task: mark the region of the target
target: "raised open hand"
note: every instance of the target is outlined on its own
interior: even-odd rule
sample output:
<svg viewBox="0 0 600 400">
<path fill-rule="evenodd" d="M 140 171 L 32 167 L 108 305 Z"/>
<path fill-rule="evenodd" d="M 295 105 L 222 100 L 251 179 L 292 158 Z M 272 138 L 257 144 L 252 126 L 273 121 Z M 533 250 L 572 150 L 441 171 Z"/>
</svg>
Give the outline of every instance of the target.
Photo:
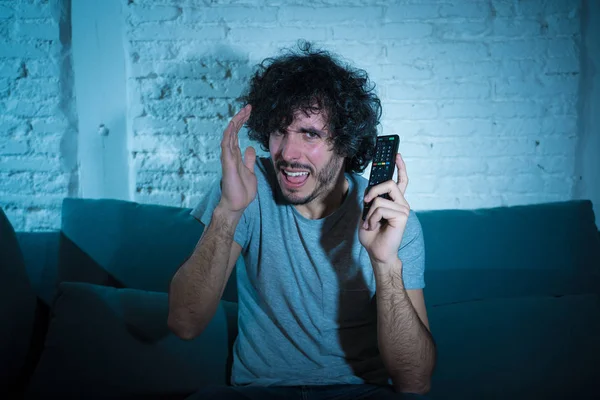
<svg viewBox="0 0 600 400">
<path fill-rule="evenodd" d="M 242 213 L 255 197 L 257 192 L 257 181 L 254 172 L 254 167 L 256 159 L 256 153 L 253 147 L 249 147 L 245 150 L 243 160 L 238 141 L 238 132 L 249 117 L 251 112 L 251 105 L 247 105 L 232 118 L 224 132 L 221 144 L 221 154 L 222 176 L 221 186 L 222 192 L 220 203 L 221 207 L 228 211 Z"/>
</svg>

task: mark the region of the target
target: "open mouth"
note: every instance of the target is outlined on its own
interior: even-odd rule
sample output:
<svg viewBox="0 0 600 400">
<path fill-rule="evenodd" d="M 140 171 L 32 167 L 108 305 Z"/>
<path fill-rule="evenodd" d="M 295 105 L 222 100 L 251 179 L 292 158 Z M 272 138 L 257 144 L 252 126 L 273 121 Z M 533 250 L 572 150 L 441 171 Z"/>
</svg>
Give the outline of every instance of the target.
<svg viewBox="0 0 600 400">
<path fill-rule="evenodd" d="M 291 188 L 296 188 L 301 186 L 305 183 L 308 178 L 310 174 L 308 171 L 298 171 L 286 169 L 280 169 L 285 185 Z"/>
</svg>

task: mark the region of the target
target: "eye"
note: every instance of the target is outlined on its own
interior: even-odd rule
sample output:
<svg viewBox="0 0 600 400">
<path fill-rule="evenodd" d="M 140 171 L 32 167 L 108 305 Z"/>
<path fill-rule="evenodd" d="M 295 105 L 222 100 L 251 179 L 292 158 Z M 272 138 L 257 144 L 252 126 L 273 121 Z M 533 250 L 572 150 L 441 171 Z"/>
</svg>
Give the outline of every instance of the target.
<svg viewBox="0 0 600 400">
<path fill-rule="evenodd" d="M 310 131 L 306 131 L 304 134 L 310 139 L 316 139 L 320 138 L 320 135 L 318 133 Z"/>
</svg>

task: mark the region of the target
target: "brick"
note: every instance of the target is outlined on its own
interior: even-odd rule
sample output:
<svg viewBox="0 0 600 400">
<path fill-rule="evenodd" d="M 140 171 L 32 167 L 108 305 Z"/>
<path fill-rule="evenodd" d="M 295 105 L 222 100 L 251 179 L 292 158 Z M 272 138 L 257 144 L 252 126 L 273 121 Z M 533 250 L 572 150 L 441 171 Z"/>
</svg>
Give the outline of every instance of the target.
<svg viewBox="0 0 600 400">
<path fill-rule="evenodd" d="M 8 7 L 4 5 L 0 5 L 0 20 L 11 19 L 13 18 L 15 12 L 13 8 Z"/>
<path fill-rule="evenodd" d="M 138 59 L 142 61 L 159 60 L 171 60 L 176 58 L 179 56 L 180 50 L 185 44 L 171 41 L 154 41 L 150 42 L 140 41 L 130 41 L 130 56 L 132 60 Z"/>
<path fill-rule="evenodd" d="M 544 184 L 543 193 L 559 195 L 564 195 L 572 193 L 572 189 L 575 183 L 575 179 L 572 175 L 568 176 L 564 174 L 548 175 L 544 176 Z"/>
<path fill-rule="evenodd" d="M 484 19 L 492 16 L 492 10 L 488 2 L 457 2 L 453 4 L 444 4 L 440 6 L 439 11 L 441 17 L 446 18 L 475 18 Z"/>
<path fill-rule="evenodd" d="M 503 60 L 501 63 L 501 68 L 496 77 L 501 76 L 505 78 L 512 77 L 522 78 L 526 77 L 542 75 L 545 63 L 543 59 L 538 60 L 536 59 L 523 59 L 521 60 Z"/>
<path fill-rule="evenodd" d="M 527 40 L 514 40 L 498 42 L 493 42 L 488 44 L 490 51 L 490 55 L 492 59 L 504 60 L 507 59 L 530 59 L 532 58 L 537 59 L 545 57 L 548 46 L 548 41 L 540 39 L 529 39 Z"/>
<path fill-rule="evenodd" d="M 214 119 L 207 119 L 193 118 L 188 123 L 188 130 L 190 134 L 197 135 L 208 135 L 221 137 L 222 134 L 226 127 L 228 122 L 226 122 Z"/>
<path fill-rule="evenodd" d="M 428 120 L 437 118 L 438 114 L 439 114 L 437 105 L 433 103 L 415 102 L 404 102 L 400 103 L 394 102 L 386 102 L 383 107 L 383 114 L 385 118 L 404 120 L 402 119 L 419 120 Z"/>
<path fill-rule="evenodd" d="M 562 94 L 567 96 L 576 97 L 578 92 L 578 88 L 579 80 L 577 76 L 564 76 L 560 77 L 546 77 L 545 79 L 527 80 L 515 78 L 496 80 L 494 84 L 494 92 L 497 98 L 530 98 L 534 93 L 536 97 L 549 97 Z"/>
<path fill-rule="evenodd" d="M 214 23 L 225 22 L 229 25 L 235 24 L 254 25 L 261 25 L 274 23 L 277 21 L 278 7 L 259 7 L 253 5 L 248 7 L 232 6 L 216 6 L 197 8 L 183 8 L 183 18 L 186 23 Z"/>
<path fill-rule="evenodd" d="M 580 5 L 579 2 L 575 2 L 568 0 L 559 0 L 539 1 L 530 0 L 526 1 L 520 1 L 517 5 L 518 14 L 524 16 L 531 16 L 533 17 L 541 15 L 564 14 L 578 13 Z"/>
<path fill-rule="evenodd" d="M 384 19 L 387 21 L 399 21 L 415 19 L 418 20 L 423 20 L 436 19 L 440 17 L 440 6 L 436 4 L 404 4 L 400 5 L 395 5 L 387 7 L 387 11 Z"/>
<path fill-rule="evenodd" d="M 421 44 L 389 46 L 387 56 L 388 62 L 395 63 L 404 63 L 415 59 L 436 60 L 442 59 L 446 57 L 451 58 L 455 61 L 474 61 L 478 62 L 488 58 L 488 52 L 486 46 L 482 43 L 433 43 L 426 46 Z"/>
<path fill-rule="evenodd" d="M 24 194 L 32 193 L 32 187 L 31 174 L 28 172 L 14 173 L 0 172 L 0 193 L 10 193 L 17 194 L 15 193 Z"/>
<path fill-rule="evenodd" d="M 278 19 L 283 24 L 290 22 L 298 22 L 304 25 L 317 25 L 321 26 L 324 24 L 331 25 L 357 23 L 367 23 L 371 24 L 382 19 L 383 13 L 383 8 L 379 7 L 366 6 L 358 7 L 346 7 L 338 5 L 335 7 L 302 7 L 288 6 L 280 8 Z"/>
<path fill-rule="evenodd" d="M 581 34 L 581 23 L 579 15 L 575 17 L 568 15 L 561 14 L 559 15 L 555 15 L 545 16 L 545 20 L 547 23 L 547 30 L 546 34 L 551 37 L 560 36 L 568 36 L 577 35 Z"/>
<path fill-rule="evenodd" d="M 491 35 L 492 29 L 489 21 L 465 21 L 463 20 L 456 22 L 444 20 L 444 22 L 436 22 L 434 26 L 436 31 L 441 39 L 446 40 L 480 40 Z"/>
<path fill-rule="evenodd" d="M 463 138 L 471 136 L 492 136 L 492 121 L 485 119 L 443 119 L 445 120 L 425 121 L 404 121 L 397 125 L 397 131 L 402 133 L 403 135 L 414 136 L 449 137 L 458 137 Z"/>
<path fill-rule="evenodd" d="M 182 9 L 174 6 L 162 6 L 146 7 L 134 5 L 128 6 L 130 21 L 133 23 L 137 23 L 161 21 L 172 21 L 177 19 L 182 14 Z"/>
<path fill-rule="evenodd" d="M 426 38 L 431 36 L 433 31 L 433 27 L 431 24 L 421 23 L 389 23 L 381 25 L 377 30 L 377 33 L 380 39 L 386 40 L 391 39 L 399 40 L 406 39 L 410 39 L 412 40 Z"/>
<path fill-rule="evenodd" d="M 535 160 L 536 167 L 546 173 L 566 173 L 572 174 L 574 167 L 574 159 L 571 157 L 560 155 L 555 156 L 543 156 Z"/>
<path fill-rule="evenodd" d="M 548 41 L 548 50 L 547 57 L 555 57 L 557 58 L 562 57 L 572 58 L 570 57 L 579 57 L 579 52 L 577 44 L 574 38 L 556 38 Z"/>
<path fill-rule="evenodd" d="M 197 157 L 193 157 L 186 160 L 183 168 L 187 171 L 208 173 L 209 172 L 216 174 L 221 172 L 220 155 L 220 149 L 216 149 L 212 151 L 208 150 L 197 154 Z"/>
<path fill-rule="evenodd" d="M 37 231 L 51 231 L 60 228 L 61 222 L 61 212 L 60 208 L 55 208 L 53 209 L 45 209 L 30 211 L 29 210 L 25 217 L 25 230 L 34 232 Z"/>
<path fill-rule="evenodd" d="M 488 82 L 432 82 L 420 84 L 402 84 L 404 85 L 395 84 L 389 85 L 387 89 L 388 97 L 393 100 L 426 100 L 449 99 L 459 98 L 464 99 L 484 99 L 490 97 L 490 86 Z"/>
<path fill-rule="evenodd" d="M 424 65 L 417 63 L 412 64 L 392 64 L 380 65 L 377 67 L 377 71 L 381 78 L 399 81 L 412 80 L 424 80 L 431 79 L 434 75 L 431 65 Z"/>
<path fill-rule="evenodd" d="M 466 101 L 459 100 L 455 101 L 448 101 L 440 104 L 439 111 L 439 116 L 443 118 L 505 118 L 528 117 L 541 117 L 545 112 L 544 107 L 538 103 L 531 101 Z"/>
<path fill-rule="evenodd" d="M 550 76 L 557 75 L 579 75 L 581 71 L 581 67 L 579 59 L 572 57 L 550 58 L 546 59 L 545 65 L 543 71 L 544 75 Z"/>
<path fill-rule="evenodd" d="M 538 36 L 542 33 L 543 28 L 539 20 L 535 19 L 526 19 L 504 18 L 495 18 L 492 22 L 493 34 L 498 37 L 520 38 Z"/>
<path fill-rule="evenodd" d="M 178 154 L 166 153 L 149 154 L 139 153 L 136 157 L 134 163 L 136 171 L 143 171 L 170 172 L 168 171 L 176 172 L 182 166 L 182 162 Z"/>
<path fill-rule="evenodd" d="M 540 123 L 540 127 L 541 131 L 547 134 L 576 134 L 578 131 L 578 118 L 575 116 L 546 116 Z"/>
<path fill-rule="evenodd" d="M 511 156 L 499 155 L 501 156 L 487 157 L 486 159 L 487 169 L 488 167 L 487 173 L 491 175 L 508 175 L 510 176 L 522 173 L 538 173 L 539 171 L 535 165 L 534 158 L 530 156 Z"/>
<path fill-rule="evenodd" d="M 505 72 L 500 62 L 496 61 L 482 60 L 478 62 L 455 62 L 451 60 L 445 61 L 447 62 L 441 61 L 433 64 L 433 74 L 438 79 L 447 78 L 445 79 L 477 77 L 493 77 Z"/>
<path fill-rule="evenodd" d="M 48 56 L 47 52 L 43 48 L 39 48 L 30 44 L 18 43 L 12 43 L 0 42 L 0 53 L 4 59 L 16 58 L 20 59 L 25 58 L 42 58 Z"/>
<path fill-rule="evenodd" d="M 186 80 L 182 86 L 182 94 L 186 97 L 205 97 L 228 98 L 236 98 L 240 96 L 245 87 L 245 86 L 238 82 L 231 82 L 225 85 L 216 80 L 215 83 L 209 81 L 197 80 Z"/>
<path fill-rule="evenodd" d="M 256 42 L 270 41 L 277 42 L 295 42 L 299 39 L 303 39 L 311 41 L 322 41 L 328 39 L 328 33 L 326 28 L 315 28 L 308 30 L 302 27 L 292 27 L 278 28 L 275 34 L 272 28 L 254 27 L 232 27 L 227 35 L 228 39 L 233 41 Z"/>
<path fill-rule="evenodd" d="M 154 23 L 150 24 L 145 24 L 140 26 L 136 26 L 135 29 L 130 30 L 128 38 L 135 41 L 153 41 L 159 38 L 162 40 L 177 40 L 179 41 L 188 39 L 193 40 L 223 40 L 225 37 L 225 28 L 221 27 L 211 27 L 189 26 L 173 23 L 161 23 L 159 24 Z"/>
<path fill-rule="evenodd" d="M 25 172 L 48 171 L 55 171 L 60 170 L 60 162 L 58 158 L 51 158 L 39 156 L 35 157 L 30 156 L 25 158 L 18 156 L 4 156 L 0 158 L 0 171 L 9 172 Z"/>
<path fill-rule="evenodd" d="M 52 17 L 52 8 L 53 4 L 40 2 L 35 2 L 35 4 L 29 4 L 26 2 L 21 1 L 17 8 L 15 6 L 15 14 L 17 18 L 21 20 L 34 19 L 44 19 Z"/>
<path fill-rule="evenodd" d="M 68 173 L 53 174 L 41 173 L 33 173 L 33 183 L 32 187 L 36 193 L 61 194 L 65 196 L 68 196 L 68 192 L 69 184 L 70 177 Z"/>
<path fill-rule="evenodd" d="M 574 157 L 577 144 L 577 137 L 574 133 L 573 135 L 554 135 L 538 139 L 539 144 L 536 148 L 537 153 L 545 156 L 556 155 L 561 155 Z"/>
<path fill-rule="evenodd" d="M 57 95 L 56 97 L 45 99 L 43 101 L 39 100 L 35 102 L 25 102 L 18 98 L 16 99 L 12 99 L 6 102 L 7 110 L 10 113 L 18 117 L 36 117 L 40 118 L 45 117 L 50 117 L 60 113 L 59 104 L 60 106 L 60 99 Z"/>
<path fill-rule="evenodd" d="M 146 117 L 141 117 L 133 119 L 133 130 L 137 133 L 145 132 L 149 133 L 166 131 L 177 132 L 182 132 L 186 129 L 186 125 L 184 119 L 176 119 L 170 118 L 160 119 L 162 118 Z"/>
<path fill-rule="evenodd" d="M 20 69 L 21 61 L 17 60 L 10 60 L 2 59 L 2 62 L 0 62 L 0 78 L 8 78 L 13 79 L 17 78 L 20 74 Z"/>
<path fill-rule="evenodd" d="M 33 22 L 25 22 L 21 21 L 17 26 L 16 33 L 20 38 L 21 40 L 26 39 L 55 40 L 59 40 L 59 27 L 57 22 L 52 20 L 48 20 L 43 23 L 37 21 Z"/>
<path fill-rule="evenodd" d="M 40 78 L 36 79 L 32 78 L 27 78 L 23 79 L 19 79 L 14 89 L 14 95 L 22 98 L 26 98 L 32 100 L 43 100 L 55 97 L 61 93 L 60 86 L 60 82 L 56 79 Z"/>
<path fill-rule="evenodd" d="M 27 60 L 23 62 L 24 66 L 27 70 L 28 78 L 36 79 L 37 78 L 51 78 L 60 79 L 61 75 L 61 68 L 58 59 L 49 58 L 33 59 Z"/>
<path fill-rule="evenodd" d="M 475 157 L 458 157 L 452 156 L 442 157 L 433 162 L 429 159 L 425 158 L 418 158 L 412 159 L 407 155 L 405 162 L 407 167 L 407 171 L 410 180 L 411 171 L 416 175 L 418 174 L 419 178 L 410 182 L 411 191 L 414 190 L 413 182 L 420 180 L 422 175 L 425 175 L 426 181 L 431 182 L 434 180 L 427 177 L 433 177 L 440 176 L 440 171 L 449 171 L 451 176 L 469 176 L 475 174 L 482 174 L 488 171 L 487 159 Z M 437 187 L 433 187 L 429 192 L 435 191 Z"/>
<path fill-rule="evenodd" d="M 566 116 L 573 117 L 578 115 L 578 104 L 577 99 L 565 99 L 561 97 L 554 98 L 548 98 L 548 101 L 544 103 L 544 111 L 546 112 L 546 116 Z"/>
<path fill-rule="evenodd" d="M 0 155 L 15 155 L 24 154 L 29 151 L 28 140 L 21 138 L 16 138 L 8 136 L 0 136 Z"/>
<path fill-rule="evenodd" d="M 332 27 L 332 38 L 336 40 L 345 41 L 354 41 L 358 40 L 365 41 L 374 41 L 380 38 L 379 30 L 369 26 L 336 25 Z"/>
<path fill-rule="evenodd" d="M 492 15 L 496 17 L 515 17 L 516 13 L 513 0 L 491 0 Z"/>
<path fill-rule="evenodd" d="M 46 156 L 55 157 L 60 156 L 61 152 L 60 147 L 61 149 L 62 136 L 64 136 L 60 134 L 56 135 L 34 136 L 30 139 L 30 147 L 32 151 L 36 154 L 42 154 Z"/>
<path fill-rule="evenodd" d="M 55 133 L 64 132 L 68 127 L 68 121 L 60 116 L 51 116 L 53 117 L 42 119 L 34 119 L 31 121 L 32 133 L 34 135 L 39 135 L 51 133 Z"/>
<path fill-rule="evenodd" d="M 64 197 L 63 195 L 45 194 L 29 195 L 31 194 L 3 194 L 1 202 L 7 206 L 21 208 L 35 207 L 44 208 L 60 208 Z"/>
</svg>

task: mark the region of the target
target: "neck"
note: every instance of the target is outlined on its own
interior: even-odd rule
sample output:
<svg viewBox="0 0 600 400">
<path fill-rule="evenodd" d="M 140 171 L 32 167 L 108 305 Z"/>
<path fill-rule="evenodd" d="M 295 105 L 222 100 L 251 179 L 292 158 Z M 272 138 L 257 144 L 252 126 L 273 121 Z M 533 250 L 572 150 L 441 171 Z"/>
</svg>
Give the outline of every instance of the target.
<svg viewBox="0 0 600 400">
<path fill-rule="evenodd" d="M 301 215 L 309 219 L 319 219 L 324 218 L 336 211 L 340 207 L 344 200 L 349 188 L 349 184 L 342 169 L 334 182 L 333 186 L 323 197 L 319 196 L 309 203 L 308 204 L 298 205 L 294 206 Z"/>
</svg>

